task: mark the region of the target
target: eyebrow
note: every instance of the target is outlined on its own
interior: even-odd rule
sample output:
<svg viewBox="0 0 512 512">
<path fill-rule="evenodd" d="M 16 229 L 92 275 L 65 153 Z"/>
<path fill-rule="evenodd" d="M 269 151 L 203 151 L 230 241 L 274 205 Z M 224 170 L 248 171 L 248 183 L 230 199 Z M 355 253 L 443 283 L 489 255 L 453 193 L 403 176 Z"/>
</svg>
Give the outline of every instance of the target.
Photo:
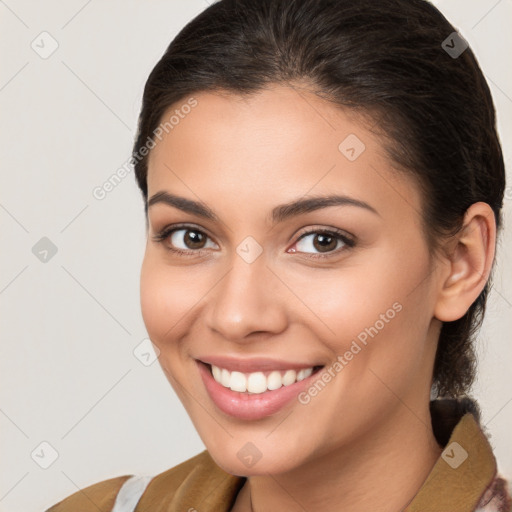
<svg viewBox="0 0 512 512">
<path fill-rule="evenodd" d="M 362 208 L 380 216 L 376 209 L 364 201 L 360 200 L 344 195 L 328 195 L 322 196 L 310 197 L 296 200 L 274 207 L 271 213 L 271 220 L 272 224 L 281 222 L 292 217 L 308 213 L 320 209 L 332 206 L 352 206 Z M 149 200 L 147 206 L 148 209 L 155 204 L 162 203 L 176 208 L 182 211 L 213 221 L 219 221 L 218 216 L 204 203 L 181 197 L 165 191 L 160 191 L 153 195 Z"/>
</svg>

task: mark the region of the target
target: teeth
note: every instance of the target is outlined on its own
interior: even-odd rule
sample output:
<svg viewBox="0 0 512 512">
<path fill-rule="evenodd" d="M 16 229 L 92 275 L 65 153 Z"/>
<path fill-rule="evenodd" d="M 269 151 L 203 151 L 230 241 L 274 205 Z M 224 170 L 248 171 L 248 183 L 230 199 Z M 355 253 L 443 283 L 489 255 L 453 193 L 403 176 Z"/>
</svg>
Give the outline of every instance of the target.
<svg viewBox="0 0 512 512">
<path fill-rule="evenodd" d="M 281 376 L 280 372 L 276 371 L 272 371 L 267 378 L 267 389 L 272 390 L 279 389 L 283 384 L 283 380 Z"/>
<path fill-rule="evenodd" d="M 220 383 L 225 387 L 230 387 L 230 373 L 228 370 L 224 369 L 221 370 L 221 374 Z"/>
<path fill-rule="evenodd" d="M 282 374 L 278 371 L 272 371 L 267 376 L 262 372 L 255 372 L 247 374 L 236 371 L 230 372 L 228 370 L 211 365 L 212 374 L 215 380 L 223 386 L 234 391 L 254 393 L 262 393 L 268 390 L 276 390 L 283 386 L 288 386 L 309 377 L 313 371 L 313 367 L 297 371 L 293 370 L 288 370 Z"/>
<path fill-rule="evenodd" d="M 297 375 L 295 370 L 287 370 L 283 377 L 283 385 L 288 385 L 292 384 L 296 381 L 296 377 Z"/>
<path fill-rule="evenodd" d="M 233 371 L 235 372 L 231 372 L 231 378 L 230 376 L 229 386 L 232 390 L 241 392 L 245 392 L 247 389 L 247 380 L 244 374 L 239 372 Z"/>
<path fill-rule="evenodd" d="M 211 367 L 213 375 L 213 376 L 216 381 L 220 383 L 221 381 L 221 373 L 222 373 L 219 367 L 213 366 Z"/>
<path fill-rule="evenodd" d="M 308 370 L 302 369 L 298 372 L 297 377 L 297 381 L 300 381 L 302 380 L 307 377 L 306 372 Z"/>
</svg>

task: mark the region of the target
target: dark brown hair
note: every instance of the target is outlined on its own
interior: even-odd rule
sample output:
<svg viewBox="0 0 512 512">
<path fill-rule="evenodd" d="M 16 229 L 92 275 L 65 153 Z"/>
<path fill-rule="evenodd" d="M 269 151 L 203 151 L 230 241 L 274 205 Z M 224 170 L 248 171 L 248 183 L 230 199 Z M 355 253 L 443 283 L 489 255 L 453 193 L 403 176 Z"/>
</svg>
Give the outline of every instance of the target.
<svg viewBox="0 0 512 512">
<path fill-rule="evenodd" d="M 435 252 L 443 235 L 453 235 L 460 229 L 464 214 L 471 204 L 481 201 L 488 203 L 494 211 L 497 227 L 501 225 L 501 209 L 505 185 L 504 161 L 496 129 L 495 110 L 488 86 L 471 49 L 467 48 L 458 55 L 449 53 L 449 48 L 463 49 L 464 40 L 452 35 L 456 30 L 434 6 L 423 0 L 221 0 L 207 8 L 181 30 L 152 71 L 145 85 L 137 135 L 132 154 L 136 177 L 143 195 L 147 217 L 147 155 L 144 150 L 170 107 L 198 92 L 209 91 L 248 94 L 259 91 L 272 84 L 306 84 L 311 91 L 334 104 L 366 114 L 375 121 L 391 159 L 400 170 L 415 177 L 423 196 L 422 217 L 429 246 Z M 488 284 L 461 320 L 443 323 L 434 366 L 433 385 L 434 396 L 463 396 L 474 381 L 476 366 L 474 339 L 482 321 L 489 288 Z"/>
</svg>

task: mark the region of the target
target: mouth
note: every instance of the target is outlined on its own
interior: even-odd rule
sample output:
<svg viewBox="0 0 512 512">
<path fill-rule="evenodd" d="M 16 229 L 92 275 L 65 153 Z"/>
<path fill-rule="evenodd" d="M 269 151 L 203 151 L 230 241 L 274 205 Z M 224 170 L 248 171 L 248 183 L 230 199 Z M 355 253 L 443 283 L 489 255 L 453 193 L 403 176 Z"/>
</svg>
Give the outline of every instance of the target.
<svg viewBox="0 0 512 512">
<path fill-rule="evenodd" d="M 231 417 L 244 420 L 258 420 L 275 414 L 289 404 L 305 389 L 312 384 L 317 375 L 324 367 L 323 365 L 283 370 L 266 370 L 249 372 L 231 371 L 225 368 L 198 360 L 196 360 L 197 365 L 208 395 L 215 406 L 221 411 Z"/>
<path fill-rule="evenodd" d="M 210 364 L 205 363 L 215 381 L 224 387 L 233 391 L 251 394 L 258 394 L 276 390 L 282 387 L 290 386 L 305 379 L 318 372 L 324 366 L 314 366 L 306 368 L 296 369 L 265 371 L 259 371 L 247 373 L 236 371 L 230 371 L 224 368 Z"/>
</svg>

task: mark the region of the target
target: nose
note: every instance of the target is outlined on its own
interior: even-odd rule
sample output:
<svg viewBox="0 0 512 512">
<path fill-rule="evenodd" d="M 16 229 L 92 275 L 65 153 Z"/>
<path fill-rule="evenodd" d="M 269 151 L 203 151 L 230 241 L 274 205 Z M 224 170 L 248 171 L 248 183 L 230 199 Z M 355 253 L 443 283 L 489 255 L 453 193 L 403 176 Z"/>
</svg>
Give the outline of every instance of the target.
<svg viewBox="0 0 512 512">
<path fill-rule="evenodd" d="M 276 334 L 282 332 L 286 327 L 287 322 L 286 309 L 286 288 L 271 269 L 267 267 L 267 261 L 263 253 L 254 261 L 249 263 L 237 254 L 233 255 L 231 267 L 223 276 L 208 296 L 209 300 L 206 315 L 206 326 L 224 339 L 240 343 L 246 343 L 253 340 L 253 334 Z"/>
</svg>

